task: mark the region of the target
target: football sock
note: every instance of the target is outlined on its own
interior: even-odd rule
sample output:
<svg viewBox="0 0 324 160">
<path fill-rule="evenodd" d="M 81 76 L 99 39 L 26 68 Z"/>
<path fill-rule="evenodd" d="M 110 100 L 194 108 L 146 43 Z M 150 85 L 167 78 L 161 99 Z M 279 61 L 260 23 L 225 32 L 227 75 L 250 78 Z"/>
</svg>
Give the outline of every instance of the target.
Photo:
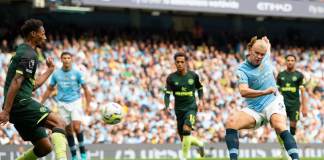
<svg viewBox="0 0 324 160">
<path fill-rule="evenodd" d="M 186 157 L 186 160 L 189 156 L 189 151 L 191 147 L 191 140 L 190 136 L 191 137 L 190 135 L 185 135 L 187 136 L 183 136 L 182 147 L 182 152 L 185 159 Z"/>
<path fill-rule="evenodd" d="M 291 160 L 299 160 L 299 158 L 297 146 L 296 142 L 294 138 L 288 130 L 286 130 L 281 133 L 280 134 L 281 139 L 284 141 L 284 145 L 286 150 L 287 150 L 288 155 L 293 159 Z"/>
<path fill-rule="evenodd" d="M 16 160 L 37 160 L 38 157 L 36 156 L 34 152 L 34 148 L 31 148 L 29 149 L 17 158 Z"/>
<path fill-rule="evenodd" d="M 66 150 L 67 141 L 65 135 L 65 131 L 62 129 L 58 128 L 54 128 L 51 136 L 54 147 L 56 158 L 57 159 L 59 160 L 64 159 L 64 160 L 67 159 Z"/>
<path fill-rule="evenodd" d="M 194 136 L 190 136 L 191 145 L 198 146 L 199 147 L 203 146 L 203 142 L 196 137 Z"/>
<path fill-rule="evenodd" d="M 75 143 L 74 137 L 73 134 L 72 135 L 68 135 L 66 136 L 70 150 L 72 158 L 73 157 L 77 155 L 77 153 Z"/>
<path fill-rule="evenodd" d="M 86 152 L 83 141 L 84 141 L 83 132 L 78 133 L 76 134 L 79 144 L 80 153 L 85 153 Z"/>
<path fill-rule="evenodd" d="M 226 129 L 225 142 L 226 140 L 227 147 L 229 151 L 230 156 L 230 160 L 237 160 L 238 158 L 239 151 L 238 153 L 239 146 L 239 143 L 238 134 L 237 130 L 233 129 Z"/>
</svg>

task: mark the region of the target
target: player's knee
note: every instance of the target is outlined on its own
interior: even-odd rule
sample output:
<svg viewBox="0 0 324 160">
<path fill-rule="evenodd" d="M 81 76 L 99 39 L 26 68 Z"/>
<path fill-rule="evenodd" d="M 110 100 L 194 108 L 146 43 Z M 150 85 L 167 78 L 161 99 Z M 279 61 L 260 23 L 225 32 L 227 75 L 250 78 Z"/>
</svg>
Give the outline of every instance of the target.
<svg viewBox="0 0 324 160">
<path fill-rule="evenodd" d="M 73 129 L 76 133 L 80 133 L 81 131 L 81 124 L 79 123 L 77 123 L 73 125 Z"/>
<path fill-rule="evenodd" d="M 66 126 L 65 130 L 68 135 L 72 135 L 73 133 L 72 127 L 69 125 L 67 126 Z"/>
<path fill-rule="evenodd" d="M 276 133 L 280 133 L 288 129 L 287 128 L 284 124 L 278 123 L 276 123 L 272 125 L 274 129 L 276 132 Z"/>
<path fill-rule="evenodd" d="M 74 127 L 75 134 L 76 133 L 80 133 L 81 132 L 81 128 L 79 127 Z"/>
<path fill-rule="evenodd" d="M 273 128 L 274 128 L 277 133 L 280 133 L 288 129 L 287 128 L 285 121 L 286 122 L 285 118 L 282 117 L 278 115 L 273 115 L 271 118 L 271 124 Z"/>
<path fill-rule="evenodd" d="M 34 151 L 36 156 L 39 157 L 43 157 L 49 154 L 53 149 L 51 144 L 45 144 L 40 147 L 35 148 Z"/>
<path fill-rule="evenodd" d="M 186 133 L 189 133 L 190 135 L 191 129 L 188 125 L 184 125 L 183 127 L 183 131 Z"/>
<path fill-rule="evenodd" d="M 236 121 L 234 116 L 232 114 L 228 119 L 225 126 L 226 128 L 230 128 L 235 129 L 235 123 Z"/>
<path fill-rule="evenodd" d="M 290 121 L 290 126 L 292 127 L 296 127 L 297 126 L 297 122 L 295 121 Z"/>
<path fill-rule="evenodd" d="M 46 155 L 48 155 L 53 149 L 51 145 L 47 146 L 43 149 L 45 150 L 42 152 Z"/>
</svg>

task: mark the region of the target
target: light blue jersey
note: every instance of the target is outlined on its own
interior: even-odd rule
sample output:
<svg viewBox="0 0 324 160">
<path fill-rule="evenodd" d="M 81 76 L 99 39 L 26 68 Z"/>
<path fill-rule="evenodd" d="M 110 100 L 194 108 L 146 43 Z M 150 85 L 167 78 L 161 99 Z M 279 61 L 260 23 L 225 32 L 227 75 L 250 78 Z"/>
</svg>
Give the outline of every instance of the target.
<svg viewBox="0 0 324 160">
<path fill-rule="evenodd" d="M 76 70 L 73 66 L 71 70 L 66 72 L 61 69 L 56 70 L 53 74 L 51 78 L 50 84 L 53 88 L 56 84 L 57 86 L 58 92 L 56 98 L 58 101 L 65 102 L 72 102 L 80 98 L 81 96 L 80 89 L 81 85 L 85 83 L 84 77 L 83 76 L 81 72 L 77 70 Z"/>
<path fill-rule="evenodd" d="M 273 72 L 274 74 L 273 68 L 270 57 L 270 53 L 267 53 L 259 66 L 255 66 L 246 60 L 241 64 L 239 66 L 237 70 L 237 74 L 239 79 L 239 84 L 248 84 L 249 88 L 256 90 L 264 90 L 270 87 L 276 87 L 276 82 Z M 258 112 L 260 112 L 269 104 L 274 100 L 275 100 L 275 95 L 273 94 L 269 94 L 267 95 L 261 96 L 253 98 L 246 98 L 246 102 L 247 102 L 249 108 L 254 110 Z"/>
</svg>

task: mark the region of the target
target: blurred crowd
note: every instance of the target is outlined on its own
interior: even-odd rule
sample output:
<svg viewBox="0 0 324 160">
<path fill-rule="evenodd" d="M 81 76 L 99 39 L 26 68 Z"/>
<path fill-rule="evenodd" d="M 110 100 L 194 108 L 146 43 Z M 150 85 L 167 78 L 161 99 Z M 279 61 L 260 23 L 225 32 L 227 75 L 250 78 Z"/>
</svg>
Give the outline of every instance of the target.
<svg viewBox="0 0 324 160">
<path fill-rule="evenodd" d="M 70 51 L 74 56 L 74 66 L 83 72 L 92 94 L 92 100 L 85 114 L 83 125 L 86 144 L 104 143 L 127 144 L 150 143 L 150 144 L 181 143 L 176 131 L 176 121 L 174 113 L 168 114 L 164 111 L 163 92 L 167 75 L 175 71 L 173 56 L 176 52 L 183 51 L 190 57 L 189 68 L 199 74 L 204 87 L 205 104 L 202 112 L 198 113 L 197 120 L 197 129 L 193 133 L 201 138 L 207 143 L 224 142 L 225 129 L 224 125 L 230 113 L 245 106 L 244 100 L 240 95 L 236 86 L 237 78 L 234 73 L 236 66 L 243 61 L 247 52 L 246 45 L 247 40 L 228 45 L 226 51 L 215 46 L 202 43 L 198 46 L 179 41 L 169 41 L 159 37 L 153 37 L 142 40 L 127 38 L 117 38 L 109 40 L 104 38 L 100 40 L 96 36 L 73 38 L 68 38 L 61 36 L 48 35 L 48 41 L 42 50 L 37 50 L 42 63 L 39 66 L 38 75 L 46 70 L 45 57 L 53 56 L 58 70 L 61 66 L 60 55 L 63 51 Z M 279 46 L 272 46 L 272 59 L 277 72 L 285 69 L 285 61 L 284 56 L 288 54 L 294 54 L 298 56 L 297 69 L 303 73 L 306 80 L 308 113 L 301 116 L 298 126 L 296 137 L 299 143 L 324 143 L 324 106 L 324 77 L 324 48 L 285 47 Z M 23 42 L 22 37 L 17 37 L 11 45 L 5 40 L 1 41 L 0 58 L 0 102 L 2 105 L 4 99 L 3 88 L 9 61 L 14 47 Z M 241 130 L 240 135 L 240 142 L 255 143 L 276 142 L 276 134 L 269 124 L 256 130 Z M 102 122 L 99 108 L 109 102 L 116 102 L 124 106 L 125 114 L 124 121 L 117 125 L 107 125 Z M 12 124 L 0 127 L 0 144 L 25 144 L 17 133 Z M 55 97 L 46 101 L 45 105 L 50 107 L 55 112 L 57 108 Z M 35 98 L 39 99 L 48 86 L 44 85 L 35 92 Z"/>
</svg>

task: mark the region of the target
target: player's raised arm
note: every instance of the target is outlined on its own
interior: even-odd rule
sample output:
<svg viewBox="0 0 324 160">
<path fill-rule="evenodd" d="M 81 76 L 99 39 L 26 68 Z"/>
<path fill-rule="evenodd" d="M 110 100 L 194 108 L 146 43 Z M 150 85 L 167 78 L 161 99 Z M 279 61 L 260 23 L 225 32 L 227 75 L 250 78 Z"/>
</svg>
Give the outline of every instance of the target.
<svg viewBox="0 0 324 160">
<path fill-rule="evenodd" d="M 264 36 L 263 38 L 262 36 L 262 40 L 266 42 L 267 46 L 267 54 L 271 55 L 271 44 L 268 38 L 266 37 L 268 36 Z"/>
<path fill-rule="evenodd" d="M 46 62 L 48 68 L 46 72 L 44 73 L 35 80 L 34 90 L 35 90 L 45 83 L 45 82 L 53 72 L 55 68 L 55 66 L 52 58 L 48 58 Z"/>
</svg>

